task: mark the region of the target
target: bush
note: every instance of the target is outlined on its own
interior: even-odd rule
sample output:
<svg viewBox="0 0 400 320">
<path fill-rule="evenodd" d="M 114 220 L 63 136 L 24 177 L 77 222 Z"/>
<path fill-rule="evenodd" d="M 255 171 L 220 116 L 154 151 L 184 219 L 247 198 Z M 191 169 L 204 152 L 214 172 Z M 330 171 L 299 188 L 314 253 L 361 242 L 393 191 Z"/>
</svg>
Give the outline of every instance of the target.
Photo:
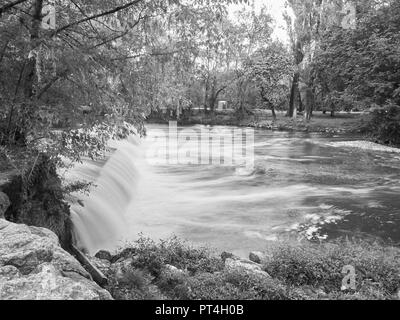
<svg viewBox="0 0 400 320">
<path fill-rule="evenodd" d="M 373 139 L 380 143 L 396 146 L 400 146 L 400 106 L 394 105 L 390 105 L 383 108 L 379 108 L 373 111 L 371 115 L 371 120 L 367 124 L 363 130 Z"/>
<path fill-rule="evenodd" d="M 350 241 L 321 244 L 290 242 L 271 243 L 268 249 L 268 258 L 262 267 L 269 275 L 225 269 L 223 259 L 214 257 L 209 250 L 192 248 L 176 238 L 156 243 L 146 238 L 140 238 L 134 246 L 124 250 L 113 259 L 127 266 L 123 271 L 109 277 L 115 280 L 111 285 L 111 292 L 115 299 L 145 299 L 149 298 L 183 300 L 353 300 L 375 300 L 396 299 L 400 283 L 400 249 L 384 246 L 374 243 Z M 353 266 L 356 271 L 356 291 L 342 291 L 342 282 L 345 276 L 342 272 L 345 266 Z"/>
<path fill-rule="evenodd" d="M 147 238 L 142 237 L 133 244 L 133 249 L 126 249 L 119 257 L 127 258 L 134 256 L 134 267 L 148 270 L 153 276 L 157 277 L 163 272 L 165 265 L 171 265 L 179 269 L 188 271 L 189 273 L 194 274 L 201 272 L 214 272 L 221 271 L 224 267 L 222 260 L 214 256 L 210 250 L 206 248 L 195 248 L 190 246 L 183 241 L 175 237 L 162 241 L 158 244 L 152 240 Z"/>
<path fill-rule="evenodd" d="M 363 242 L 345 242 L 341 243 L 332 243 L 320 245 L 306 244 L 281 244 L 274 246 L 271 250 L 271 259 L 265 264 L 264 269 L 275 278 L 290 286 L 298 287 L 307 286 L 320 289 L 329 294 L 343 297 L 341 289 L 344 277 L 342 273 L 344 266 L 353 266 L 356 270 L 357 294 L 374 298 L 390 297 L 395 295 L 400 287 L 400 252 L 397 248 L 386 247 L 376 244 L 370 244 Z"/>
<path fill-rule="evenodd" d="M 210 301 L 221 300 L 280 300 L 301 299 L 299 294 L 291 293 L 289 289 L 278 280 L 262 278 L 256 275 L 234 272 L 224 271 L 217 273 L 201 273 L 194 276 L 173 274 L 166 273 L 161 277 L 158 285 L 161 290 L 173 299 L 186 300 L 206 300 Z"/>
</svg>

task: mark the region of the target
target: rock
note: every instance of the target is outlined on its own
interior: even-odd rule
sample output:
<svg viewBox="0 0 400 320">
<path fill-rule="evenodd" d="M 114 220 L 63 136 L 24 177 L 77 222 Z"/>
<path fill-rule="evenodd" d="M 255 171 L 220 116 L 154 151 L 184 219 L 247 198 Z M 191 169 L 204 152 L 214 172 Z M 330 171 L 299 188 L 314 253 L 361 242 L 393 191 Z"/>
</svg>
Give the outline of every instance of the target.
<svg viewBox="0 0 400 320">
<path fill-rule="evenodd" d="M 265 254 L 261 252 L 251 252 L 249 256 L 250 261 L 251 261 L 258 264 L 262 264 L 266 262 L 268 260 Z"/>
<path fill-rule="evenodd" d="M 103 251 L 99 251 L 95 256 L 97 258 L 101 260 L 106 260 L 110 262 L 112 261 L 113 257 L 111 253 L 107 251 L 101 250 Z"/>
<path fill-rule="evenodd" d="M 11 204 L 9 199 L 7 195 L 0 191 L 0 219 L 4 218 L 4 215 L 7 210 Z"/>
<path fill-rule="evenodd" d="M 0 220 L 0 300 L 108 300 L 112 299 L 111 295 L 92 281 L 91 277 L 83 268 L 75 258 L 61 248 L 57 235 L 46 229 L 14 224 L 4 220 Z"/>
<path fill-rule="evenodd" d="M 231 253 L 227 252 L 223 252 L 221 255 L 221 258 L 225 263 L 227 259 L 240 260 L 240 258 Z"/>
<path fill-rule="evenodd" d="M 237 272 L 246 274 L 251 275 L 258 276 L 264 279 L 271 279 L 270 275 L 267 272 L 263 271 L 261 265 L 258 264 L 251 261 L 245 260 L 239 260 L 227 259 L 225 262 L 225 267 L 227 271 L 233 272 Z"/>
<path fill-rule="evenodd" d="M 171 265 L 165 265 L 166 270 L 171 274 L 179 276 L 181 275 L 185 275 L 185 271 L 182 270 L 175 267 Z"/>
</svg>

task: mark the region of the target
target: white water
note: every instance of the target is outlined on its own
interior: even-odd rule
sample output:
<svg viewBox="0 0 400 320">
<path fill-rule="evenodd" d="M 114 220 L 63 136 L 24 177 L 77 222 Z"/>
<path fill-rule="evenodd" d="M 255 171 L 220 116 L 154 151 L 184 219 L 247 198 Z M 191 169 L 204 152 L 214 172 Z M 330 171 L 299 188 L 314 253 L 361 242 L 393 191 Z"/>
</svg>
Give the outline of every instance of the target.
<svg viewBox="0 0 400 320">
<path fill-rule="evenodd" d="M 75 236 L 80 247 L 85 248 L 89 253 L 94 253 L 101 249 L 111 249 L 116 247 L 120 243 L 121 235 L 126 234 L 127 230 L 126 218 L 129 205 L 133 201 L 141 174 L 145 174 L 145 167 L 140 165 L 142 157 L 140 148 L 136 139 L 132 137 L 126 141 L 112 143 L 112 147 L 116 149 L 116 151 L 101 169 L 97 164 L 88 161 L 81 165 L 76 166 L 73 171 L 73 176 L 77 179 L 85 180 L 90 182 L 94 180 L 94 186 L 89 196 L 78 195 L 84 204 L 83 208 L 78 202 L 71 206 L 72 221 L 75 228 Z"/>
<path fill-rule="evenodd" d="M 398 197 L 399 190 L 400 164 L 390 153 L 376 151 L 372 153 L 340 147 L 334 147 L 329 144 L 348 140 L 338 137 L 334 138 L 321 135 L 298 134 L 257 131 L 254 143 L 256 168 L 252 173 L 242 166 L 204 165 L 170 165 L 154 164 L 153 159 L 146 159 L 146 144 L 133 139 L 115 144 L 116 151 L 103 167 L 92 162 L 88 162 L 75 168 L 74 176 L 94 180 L 96 186 L 88 197 L 84 198 L 85 207 L 74 204 L 72 218 L 80 245 L 91 253 L 104 249 L 114 250 L 126 241 L 134 241 L 140 232 L 154 239 L 164 239 L 174 234 L 197 244 L 206 244 L 244 256 L 251 250 L 263 250 L 267 241 L 277 239 L 282 233 L 303 228 L 304 224 L 319 224 L 318 228 L 312 226 L 304 232 L 307 237 L 331 221 L 340 223 L 337 228 L 330 228 L 327 232 L 336 236 L 339 232 L 364 233 L 395 238 L 398 234 L 400 201 Z M 189 143 L 189 149 L 197 149 L 196 144 Z M 321 238 L 327 237 L 324 230 Z"/>
</svg>

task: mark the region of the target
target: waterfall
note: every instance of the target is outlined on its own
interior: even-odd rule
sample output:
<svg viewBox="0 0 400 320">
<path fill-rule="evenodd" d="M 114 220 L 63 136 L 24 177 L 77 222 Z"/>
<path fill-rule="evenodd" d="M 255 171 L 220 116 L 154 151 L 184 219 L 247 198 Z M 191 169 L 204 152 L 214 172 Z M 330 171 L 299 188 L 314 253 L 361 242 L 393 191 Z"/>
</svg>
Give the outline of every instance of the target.
<svg viewBox="0 0 400 320">
<path fill-rule="evenodd" d="M 130 137 L 127 141 L 112 142 L 112 147 L 116 149 L 115 153 L 110 157 L 103 167 L 99 167 L 96 163 L 84 163 L 74 168 L 72 174 L 80 178 L 85 177 L 93 180 L 94 186 L 88 195 L 79 197 L 83 202 L 84 206 L 75 203 L 71 207 L 71 217 L 74 228 L 74 233 L 78 246 L 91 254 L 95 254 L 99 250 L 106 249 L 111 250 L 116 249 L 123 236 L 127 232 L 126 215 L 130 204 L 133 200 L 142 168 L 138 169 L 140 164 L 144 164 L 143 155 L 139 141 L 134 137 Z"/>
</svg>

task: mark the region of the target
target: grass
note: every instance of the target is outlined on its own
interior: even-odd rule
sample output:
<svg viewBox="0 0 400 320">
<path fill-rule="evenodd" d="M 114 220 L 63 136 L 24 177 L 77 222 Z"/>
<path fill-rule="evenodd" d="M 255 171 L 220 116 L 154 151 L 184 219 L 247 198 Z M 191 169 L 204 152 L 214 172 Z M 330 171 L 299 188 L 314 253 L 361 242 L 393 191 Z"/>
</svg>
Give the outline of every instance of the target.
<svg viewBox="0 0 400 320">
<path fill-rule="evenodd" d="M 194 248 L 176 238 L 156 243 L 146 238 L 142 238 L 114 257 L 114 266 L 128 261 L 128 265 L 124 267 L 121 276 L 121 268 L 112 268 L 109 275 L 111 282 L 108 289 L 116 299 L 129 300 L 136 299 L 211 300 L 315 300 L 319 299 L 334 300 L 391 300 L 398 299 L 398 291 L 400 287 L 400 249 L 362 241 L 345 241 L 321 244 L 286 242 L 270 243 L 266 249 L 268 258 L 262 267 L 272 277 L 264 277 L 256 274 L 225 270 L 223 259 L 216 256 L 214 252 L 206 248 Z M 342 273 L 344 266 L 353 266 L 356 272 L 356 290 L 342 291 L 343 279 L 347 275 Z"/>
</svg>

